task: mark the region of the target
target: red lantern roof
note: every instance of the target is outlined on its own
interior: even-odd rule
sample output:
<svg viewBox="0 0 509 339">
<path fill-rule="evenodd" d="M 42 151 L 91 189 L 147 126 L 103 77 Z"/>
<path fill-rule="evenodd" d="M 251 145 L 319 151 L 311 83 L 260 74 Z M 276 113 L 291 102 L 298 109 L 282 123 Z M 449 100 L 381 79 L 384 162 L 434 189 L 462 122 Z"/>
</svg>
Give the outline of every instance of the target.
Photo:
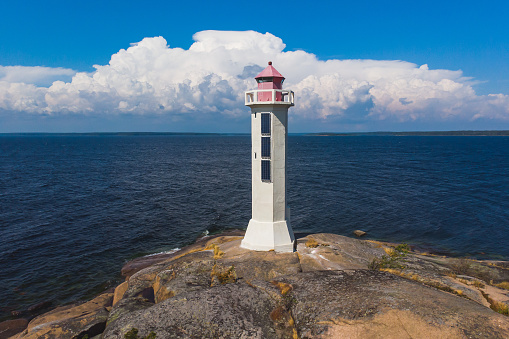
<svg viewBox="0 0 509 339">
<path fill-rule="evenodd" d="M 255 79 L 260 78 L 265 78 L 269 77 L 278 78 L 285 78 L 272 66 L 272 62 L 270 61 L 269 60 L 268 66 L 260 73 L 255 77 Z"/>
</svg>

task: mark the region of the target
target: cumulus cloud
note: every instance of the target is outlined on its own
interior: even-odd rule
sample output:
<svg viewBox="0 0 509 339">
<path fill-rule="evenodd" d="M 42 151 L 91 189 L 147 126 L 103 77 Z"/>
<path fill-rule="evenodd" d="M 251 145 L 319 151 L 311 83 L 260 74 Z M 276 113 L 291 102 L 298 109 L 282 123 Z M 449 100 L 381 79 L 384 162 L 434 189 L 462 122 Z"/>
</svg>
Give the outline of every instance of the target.
<svg viewBox="0 0 509 339">
<path fill-rule="evenodd" d="M 58 80 L 69 81 L 71 80 L 72 76 L 76 74 L 75 70 L 63 68 L 56 68 L 37 66 L 33 67 L 19 66 L 0 66 L 0 82 L 17 83 L 33 84 L 37 86 L 45 87 L 50 86 L 53 82 Z"/>
<path fill-rule="evenodd" d="M 302 51 L 285 51 L 285 45 L 281 39 L 269 33 L 263 34 L 256 32 L 201 31 L 193 36 L 195 42 L 188 49 L 172 48 L 163 37 L 146 38 L 112 55 L 109 65 L 95 65 L 95 71 L 90 73 L 76 72 L 68 69 L 39 67 L 0 67 L 0 110 L 56 115 L 69 113 L 86 114 L 108 113 L 113 114 L 215 114 L 237 116 L 245 113 L 243 92 L 256 86 L 253 77 L 264 68 L 269 59 L 286 78 L 285 87 L 296 91 L 296 104 L 291 116 L 309 119 L 327 119 L 335 117 L 352 121 L 381 120 L 407 121 L 424 120 L 449 120 L 454 119 L 471 120 L 486 118 L 509 120 L 509 96 L 501 94 L 482 96 L 476 94 L 473 88 L 474 82 L 459 71 L 438 69 L 432 70 L 426 65 L 419 66 L 405 61 L 353 60 L 318 60 L 315 55 Z"/>
</svg>

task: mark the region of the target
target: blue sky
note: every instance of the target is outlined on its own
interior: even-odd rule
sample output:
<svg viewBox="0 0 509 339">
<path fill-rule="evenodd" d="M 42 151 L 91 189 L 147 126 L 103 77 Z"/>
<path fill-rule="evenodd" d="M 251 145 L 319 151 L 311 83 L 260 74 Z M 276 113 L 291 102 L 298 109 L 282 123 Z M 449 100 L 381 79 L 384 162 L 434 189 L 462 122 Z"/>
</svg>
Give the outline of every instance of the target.
<svg viewBox="0 0 509 339">
<path fill-rule="evenodd" d="M 241 83 L 236 80 L 248 70 L 266 66 L 266 58 L 274 59 L 274 66 L 284 74 L 298 99 L 290 125 L 290 132 L 327 131 L 509 129 L 509 25 L 506 18 L 509 7 L 508 2 L 438 1 L 417 2 L 403 1 L 248 2 L 98 1 L 22 1 L 3 2 L 0 10 L 0 132 L 154 131 L 249 132 L 249 110 L 242 105 L 242 91 L 256 85 L 246 77 Z M 260 33 L 254 36 L 215 33 L 195 34 L 203 31 L 252 31 Z M 237 70 L 225 70 L 220 58 L 232 61 Z M 181 62 L 175 56 L 177 46 L 188 54 Z M 185 95 L 197 91 L 212 98 L 198 99 Z M 141 49 L 151 49 L 153 61 L 141 56 Z M 236 47 L 236 41 L 251 41 L 251 45 Z M 89 78 L 74 81 L 77 71 Z M 156 78 L 145 77 L 149 72 L 166 75 Z M 272 46 L 258 55 L 256 49 L 268 45 Z M 159 40 L 142 40 L 161 36 L 169 47 Z M 148 68 L 161 59 L 160 69 Z M 112 66 L 108 69 L 98 70 L 93 65 Z M 216 53 L 217 49 L 225 47 L 228 53 Z M 198 42 L 198 53 L 189 49 Z M 359 61 L 353 65 L 343 62 L 351 59 Z M 130 89 L 123 88 L 126 82 L 134 84 Z M 118 64 L 109 63 L 116 54 Z M 379 62 L 391 60 L 389 65 Z M 178 76 L 179 69 L 186 71 Z"/>
</svg>

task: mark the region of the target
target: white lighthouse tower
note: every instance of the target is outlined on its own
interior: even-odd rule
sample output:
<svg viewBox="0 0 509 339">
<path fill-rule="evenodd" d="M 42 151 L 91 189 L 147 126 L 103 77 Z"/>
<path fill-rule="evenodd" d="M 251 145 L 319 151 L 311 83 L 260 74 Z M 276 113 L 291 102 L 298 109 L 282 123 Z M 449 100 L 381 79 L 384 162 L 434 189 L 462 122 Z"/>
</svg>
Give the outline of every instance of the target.
<svg viewBox="0 0 509 339">
<path fill-rule="evenodd" d="M 240 247 L 253 250 L 264 251 L 274 250 L 278 252 L 291 252 L 295 250 L 295 239 L 290 223 L 290 213 L 286 201 L 286 155 L 288 126 L 288 108 L 294 105 L 294 93 L 290 90 L 282 90 L 282 85 L 285 78 L 269 62 L 267 67 L 255 77 L 259 89 L 245 92 L 245 105 L 251 107 L 252 165 L 252 216 Z"/>
</svg>

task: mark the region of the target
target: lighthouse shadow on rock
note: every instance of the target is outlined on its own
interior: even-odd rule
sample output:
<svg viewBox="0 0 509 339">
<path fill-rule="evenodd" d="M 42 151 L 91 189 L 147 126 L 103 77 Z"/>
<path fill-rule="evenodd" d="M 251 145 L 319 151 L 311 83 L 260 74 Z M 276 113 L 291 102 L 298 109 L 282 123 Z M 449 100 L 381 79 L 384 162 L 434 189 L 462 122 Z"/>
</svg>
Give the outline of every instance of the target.
<svg viewBox="0 0 509 339">
<path fill-rule="evenodd" d="M 260 251 L 294 252 L 296 245 L 295 239 L 290 223 L 290 211 L 286 202 L 286 191 L 287 187 L 286 172 L 286 165 L 288 125 L 288 109 L 294 105 L 294 93 L 290 90 L 283 90 L 282 85 L 285 78 L 270 64 L 259 74 L 255 77 L 259 89 L 245 92 L 245 104 L 251 108 L 252 164 L 252 216 L 241 244 L 243 248 Z"/>
</svg>

